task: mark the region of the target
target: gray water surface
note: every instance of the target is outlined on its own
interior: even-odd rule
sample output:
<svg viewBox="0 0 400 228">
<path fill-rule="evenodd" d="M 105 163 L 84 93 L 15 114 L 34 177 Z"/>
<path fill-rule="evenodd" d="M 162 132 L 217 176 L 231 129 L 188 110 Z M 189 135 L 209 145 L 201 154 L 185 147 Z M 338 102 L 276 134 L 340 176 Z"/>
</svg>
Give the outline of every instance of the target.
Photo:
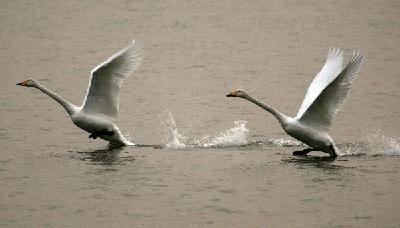
<svg viewBox="0 0 400 228">
<path fill-rule="evenodd" d="M 400 227 L 400 132 L 399 128 L 400 98 L 399 89 L 400 5 L 398 1 L 227 1 L 119 1 L 107 2 L 74 0 L 70 1 L 3 1 L 0 5 L 0 61 L 2 82 L 0 88 L 0 227 Z M 337 143 L 343 155 L 333 160 L 316 151 L 307 157 L 292 157 L 292 152 L 305 147 L 286 135 L 272 116 L 249 102 L 223 96 L 235 88 L 241 88 L 291 116 L 295 116 L 310 82 L 323 65 L 328 49 L 333 45 L 343 47 L 347 59 L 355 47 L 363 50 L 367 57 L 349 98 L 335 119 L 330 133 Z M 118 124 L 124 134 L 139 146 L 109 149 L 105 141 L 88 139 L 88 134 L 73 126 L 68 116 L 60 106 L 38 90 L 14 86 L 30 76 L 79 106 L 85 94 L 90 70 L 130 42 L 133 37 L 143 45 L 144 60 L 138 70 L 127 79 L 122 89 Z"/>
</svg>

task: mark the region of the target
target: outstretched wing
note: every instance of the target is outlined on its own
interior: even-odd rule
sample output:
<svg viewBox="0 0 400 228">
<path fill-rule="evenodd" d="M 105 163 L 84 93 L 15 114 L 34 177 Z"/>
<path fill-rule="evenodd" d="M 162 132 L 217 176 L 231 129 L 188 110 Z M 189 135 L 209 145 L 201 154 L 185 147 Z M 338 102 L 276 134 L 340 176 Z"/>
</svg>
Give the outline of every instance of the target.
<svg viewBox="0 0 400 228">
<path fill-rule="evenodd" d="M 330 47 L 327 58 L 325 63 L 321 70 L 315 77 L 309 87 L 306 93 L 305 97 L 296 117 L 294 118 L 298 119 L 301 118 L 303 114 L 304 114 L 314 101 L 320 94 L 337 76 L 341 72 L 343 68 L 343 51 L 336 47 Z"/>
<path fill-rule="evenodd" d="M 112 120 L 116 118 L 119 108 L 119 98 L 120 88 L 122 85 L 125 78 L 126 78 L 136 70 L 142 59 L 140 46 L 134 39 L 131 44 L 118 52 L 96 67 L 92 71 L 87 93 L 82 106 L 82 111 L 93 114 L 101 114 Z"/>
<path fill-rule="evenodd" d="M 332 80 L 330 78 L 333 75 L 328 75 L 324 77 L 330 77 L 325 81 L 331 81 L 319 94 L 316 98 L 309 106 L 303 114 L 297 117 L 300 121 L 306 123 L 322 130 L 328 130 L 331 124 L 332 118 L 338 111 L 349 93 L 351 86 L 359 71 L 361 67 L 363 60 L 363 56 L 362 52 L 358 50 L 354 50 L 354 52 L 349 62 L 345 68 Z M 311 85 L 308 92 L 312 89 Z"/>
</svg>

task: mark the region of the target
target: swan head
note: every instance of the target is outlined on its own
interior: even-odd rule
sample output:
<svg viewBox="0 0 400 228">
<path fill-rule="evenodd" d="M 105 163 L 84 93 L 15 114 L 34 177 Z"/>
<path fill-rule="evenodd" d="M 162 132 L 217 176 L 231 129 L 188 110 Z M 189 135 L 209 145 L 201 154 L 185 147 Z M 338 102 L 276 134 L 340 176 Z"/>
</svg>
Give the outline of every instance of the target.
<svg viewBox="0 0 400 228">
<path fill-rule="evenodd" d="M 30 78 L 28 79 L 16 84 L 17 85 L 29 87 L 34 87 L 38 84 L 37 83 L 34 79 Z"/>
<path fill-rule="evenodd" d="M 238 89 L 239 90 L 234 90 L 230 93 L 225 96 L 227 97 L 237 97 L 246 98 L 248 96 L 246 92 L 244 90 Z"/>
</svg>

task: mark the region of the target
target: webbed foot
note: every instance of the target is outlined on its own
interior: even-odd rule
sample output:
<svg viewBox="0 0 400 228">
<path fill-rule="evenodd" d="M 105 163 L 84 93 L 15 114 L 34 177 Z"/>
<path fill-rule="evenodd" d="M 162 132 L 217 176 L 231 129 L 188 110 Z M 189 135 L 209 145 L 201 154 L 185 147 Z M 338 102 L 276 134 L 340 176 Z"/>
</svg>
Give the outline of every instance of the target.
<svg viewBox="0 0 400 228">
<path fill-rule="evenodd" d="M 310 152 L 314 150 L 312 148 L 308 148 L 300 151 L 295 151 L 294 150 L 293 155 L 298 156 L 304 156 L 308 154 Z"/>
</svg>

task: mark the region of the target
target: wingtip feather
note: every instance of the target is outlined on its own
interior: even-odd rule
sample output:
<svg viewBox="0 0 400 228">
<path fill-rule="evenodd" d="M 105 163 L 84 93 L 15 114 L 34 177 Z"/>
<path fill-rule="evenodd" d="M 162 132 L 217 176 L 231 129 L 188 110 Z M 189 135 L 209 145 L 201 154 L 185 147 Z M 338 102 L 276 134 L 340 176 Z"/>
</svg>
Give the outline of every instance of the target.
<svg viewBox="0 0 400 228">
<path fill-rule="evenodd" d="M 337 59 L 337 61 L 342 61 L 343 55 L 343 50 L 341 48 L 334 46 L 330 46 L 327 57 L 326 62 L 333 60 L 333 59 Z"/>
<path fill-rule="evenodd" d="M 351 61 L 355 61 L 354 62 L 362 60 L 364 57 L 364 56 L 363 52 L 359 49 L 354 49 L 353 54 L 351 60 Z"/>
</svg>

